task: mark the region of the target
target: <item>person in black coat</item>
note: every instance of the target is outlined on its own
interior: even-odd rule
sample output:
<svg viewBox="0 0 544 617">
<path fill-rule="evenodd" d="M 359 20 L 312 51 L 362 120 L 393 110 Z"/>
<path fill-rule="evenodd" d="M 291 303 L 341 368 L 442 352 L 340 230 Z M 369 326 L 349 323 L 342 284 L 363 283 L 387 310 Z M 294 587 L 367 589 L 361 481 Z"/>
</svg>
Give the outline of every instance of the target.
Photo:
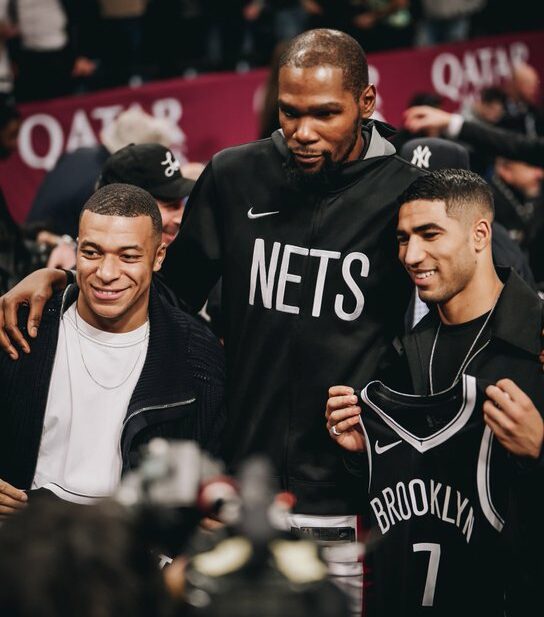
<svg viewBox="0 0 544 617">
<path fill-rule="evenodd" d="M 151 284 L 153 271 L 159 270 L 166 250 L 161 240 L 161 218 L 154 199 L 146 191 L 129 185 L 113 184 L 98 190 L 87 202 L 81 220 L 79 234 L 77 287 L 71 284 L 64 293 L 57 292 L 46 305 L 39 343 L 32 354 L 15 363 L 4 355 L 0 360 L 0 389 L 2 393 L 0 423 L 0 515 L 11 514 L 26 504 L 25 490 L 46 488 L 62 499 L 88 504 L 114 490 L 121 474 L 138 464 L 139 448 L 155 437 L 194 440 L 213 454 L 218 454 L 224 417 L 224 363 L 222 347 L 206 328 L 159 296 Z M 26 322 L 27 310 L 23 308 L 18 312 L 21 325 Z"/>
<path fill-rule="evenodd" d="M 541 166 L 544 159 L 544 137 L 530 137 L 514 132 L 471 121 L 464 120 L 462 116 L 426 106 L 417 106 L 405 110 L 404 125 L 412 134 L 424 130 L 434 129 L 442 131 L 446 137 L 459 140 L 475 148 L 485 150 L 492 155 L 499 155 L 512 160 L 519 160 L 534 165 Z"/>
</svg>

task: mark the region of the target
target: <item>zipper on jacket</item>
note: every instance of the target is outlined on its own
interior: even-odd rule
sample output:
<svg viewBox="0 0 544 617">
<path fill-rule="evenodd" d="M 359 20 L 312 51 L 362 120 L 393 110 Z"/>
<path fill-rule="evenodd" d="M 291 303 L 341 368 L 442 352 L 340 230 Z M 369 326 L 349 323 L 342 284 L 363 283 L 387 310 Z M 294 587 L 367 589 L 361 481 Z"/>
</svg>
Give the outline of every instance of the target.
<svg viewBox="0 0 544 617">
<path fill-rule="evenodd" d="M 307 308 L 305 302 L 307 295 L 307 290 L 310 284 L 309 279 L 309 275 L 313 261 L 308 257 L 305 261 L 305 266 L 302 273 L 301 300 L 301 309 L 297 319 L 293 321 L 295 332 L 295 336 L 291 337 L 291 349 L 296 345 L 298 353 L 298 343 L 296 333 L 297 326 L 301 323 L 300 317 L 303 311 Z M 310 232 L 307 237 L 307 247 L 311 250 L 315 238 L 319 230 L 323 211 L 326 206 L 327 202 L 326 198 L 322 198 L 316 201 L 315 207 L 312 212 Z M 282 460 L 282 464 L 281 477 L 284 490 L 290 490 L 289 475 L 289 459 L 292 412 L 290 408 L 287 432 Z M 290 395 L 290 401 L 292 406 L 292 399 Z"/>
<path fill-rule="evenodd" d="M 179 402 L 161 405 L 150 406 L 142 408 L 133 412 L 127 417 L 123 423 L 122 428 L 121 437 L 129 421 L 136 416 L 144 412 L 154 410 L 165 409 L 178 406 L 184 406 L 192 403 L 196 401 L 196 397 L 183 401 L 179 401 Z"/>
<path fill-rule="evenodd" d="M 120 438 L 118 444 L 118 451 L 123 469 L 124 467 L 123 455 L 122 446 L 123 436 L 126 427 L 130 420 L 136 416 L 148 411 L 155 410 L 160 410 L 178 406 L 185 406 L 190 404 L 196 401 L 196 397 L 183 401 L 167 404 L 144 407 L 133 412 L 124 420 L 122 427 Z"/>
</svg>

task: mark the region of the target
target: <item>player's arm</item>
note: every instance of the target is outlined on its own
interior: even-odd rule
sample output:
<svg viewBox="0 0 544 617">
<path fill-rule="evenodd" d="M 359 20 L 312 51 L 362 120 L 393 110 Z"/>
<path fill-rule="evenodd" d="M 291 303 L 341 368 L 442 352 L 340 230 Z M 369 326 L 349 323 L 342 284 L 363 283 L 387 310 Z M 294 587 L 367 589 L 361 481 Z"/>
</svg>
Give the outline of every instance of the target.
<svg viewBox="0 0 544 617">
<path fill-rule="evenodd" d="M 203 306 L 211 290 L 221 275 L 223 260 L 222 240 L 223 232 L 223 224 L 219 193 L 217 189 L 212 161 L 205 168 L 191 192 L 183 217 L 180 232 L 168 249 L 162 272 L 169 287 L 195 312 Z"/>
<path fill-rule="evenodd" d="M 497 383 L 486 388 L 487 399 L 483 407 L 485 421 L 504 448 L 516 456 L 537 460 L 541 458 L 544 438 L 544 421 L 539 411 L 528 396 L 511 379 L 501 379 Z"/>
<path fill-rule="evenodd" d="M 327 402 L 325 415 L 326 419 L 326 427 L 332 439 L 342 447 L 348 451 L 353 452 L 363 452 L 365 449 L 365 441 L 359 421 L 361 409 L 357 404 L 357 398 L 352 387 L 339 385 L 332 386 L 329 390 L 329 398 Z"/>
<path fill-rule="evenodd" d="M 18 309 L 23 304 L 29 304 L 29 315 L 27 323 L 28 334 L 34 339 L 37 335 L 45 303 L 49 300 L 55 290 L 64 289 L 68 282 L 68 273 L 64 270 L 49 268 L 44 268 L 31 273 L 21 281 L 0 299 L 0 348 L 14 360 L 18 359 L 18 353 L 17 348 L 26 353 L 30 353 L 30 346 L 18 327 Z"/>
</svg>

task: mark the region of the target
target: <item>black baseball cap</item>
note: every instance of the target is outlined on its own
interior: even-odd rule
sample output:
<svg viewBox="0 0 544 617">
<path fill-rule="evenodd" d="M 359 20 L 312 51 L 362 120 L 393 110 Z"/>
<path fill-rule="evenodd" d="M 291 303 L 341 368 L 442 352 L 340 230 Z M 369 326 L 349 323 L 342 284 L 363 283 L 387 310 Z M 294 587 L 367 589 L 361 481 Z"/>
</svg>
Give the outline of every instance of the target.
<svg viewBox="0 0 544 617">
<path fill-rule="evenodd" d="M 421 168 L 431 171 L 447 168 L 463 169 L 470 170 L 470 162 L 468 150 L 460 144 L 440 138 L 415 138 L 408 141 L 402 146 L 399 153 L 402 158 Z"/>
<path fill-rule="evenodd" d="M 146 190 L 156 199 L 163 201 L 174 201 L 188 196 L 195 183 L 193 180 L 183 177 L 180 171 L 180 164 L 171 150 L 158 143 L 150 143 L 146 144 L 130 144 L 122 148 L 110 156 L 104 164 L 98 182 L 99 187 L 114 183 L 124 183 L 134 185 Z"/>
</svg>

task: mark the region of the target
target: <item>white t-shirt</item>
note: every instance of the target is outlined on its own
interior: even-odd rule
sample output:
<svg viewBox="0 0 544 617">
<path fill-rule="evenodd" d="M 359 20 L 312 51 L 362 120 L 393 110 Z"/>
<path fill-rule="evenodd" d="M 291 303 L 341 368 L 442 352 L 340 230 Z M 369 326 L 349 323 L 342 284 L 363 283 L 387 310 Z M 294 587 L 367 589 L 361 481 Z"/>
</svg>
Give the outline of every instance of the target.
<svg viewBox="0 0 544 617">
<path fill-rule="evenodd" d="M 111 494 L 118 485 L 122 468 L 120 441 L 123 423 L 131 397 L 141 372 L 146 357 L 149 334 L 149 321 L 130 333 L 114 334 L 97 329 L 85 322 L 76 312 L 75 302 L 64 314 L 61 320 L 57 348 L 52 373 L 36 470 L 32 488 L 47 488 L 63 499 L 79 503 L 88 503 Z"/>
<path fill-rule="evenodd" d="M 17 10 L 22 42 L 24 48 L 35 51 L 49 51 L 60 50 L 66 46 L 68 39 L 65 31 L 67 20 L 60 0 L 17 0 Z"/>
</svg>

